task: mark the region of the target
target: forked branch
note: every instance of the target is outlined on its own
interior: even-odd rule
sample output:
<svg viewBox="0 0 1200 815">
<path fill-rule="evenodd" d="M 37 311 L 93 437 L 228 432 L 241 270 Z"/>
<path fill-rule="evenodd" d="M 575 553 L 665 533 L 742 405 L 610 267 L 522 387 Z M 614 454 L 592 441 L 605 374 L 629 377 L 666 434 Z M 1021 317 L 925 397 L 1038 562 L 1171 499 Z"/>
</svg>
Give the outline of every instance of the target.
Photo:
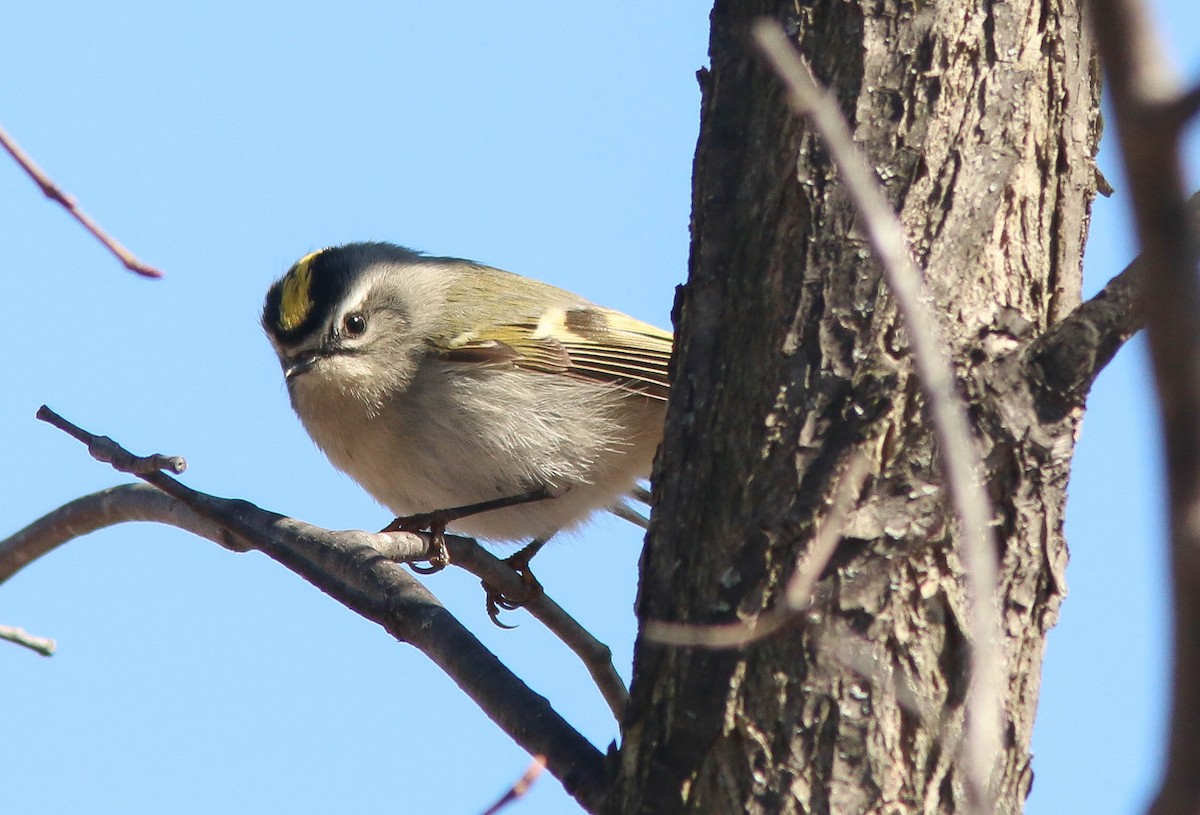
<svg viewBox="0 0 1200 815">
<path fill-rule="evenodd" d="M 398 639 L 414 645 L 446 672 L 493 721 L 531 755 L 545 755 L 547 768 L 587 811 L 598 811 L 604 792 L 603 756 L 473 636 L 440 602 L 396 561 L 429 557 L 429 535 L 405 533 L 332 532 L 262 509 L 245 501 L 225 499 L 194 491 L 165 473 L 142 466 L 154 457 L 135 457 L 110 440 L 98 446 L 107 457 L 129 464 L 152 486 L 124 485 L 75 500 L 0 542 L 0 583 L 37 557 L 66 541 L 111 524 L 136 520 L 168 523 L 198 534 L 234 551 L 257 550 L 279 562 L 354 611 L 384 627 Z M 467 562 L 474 541 L 448 535 L 452 557 Z M 479 568 L 498 584 L 520 579 L 502 564 L 493 576 L 486 559 L 478 558 Z M 95 437 L 46 410 L 43 415 L 58 425 L 73 428 L 72 435 L 96 449 Z"/>
</svg>

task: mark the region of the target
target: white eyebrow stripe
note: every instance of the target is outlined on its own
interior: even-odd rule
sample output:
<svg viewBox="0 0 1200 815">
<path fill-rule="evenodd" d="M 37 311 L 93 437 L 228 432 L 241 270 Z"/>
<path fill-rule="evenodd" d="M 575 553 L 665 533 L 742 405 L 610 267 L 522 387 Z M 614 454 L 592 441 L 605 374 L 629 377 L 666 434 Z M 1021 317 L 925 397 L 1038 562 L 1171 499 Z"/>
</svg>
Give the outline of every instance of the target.
<svg viewBox="0 0 1200 815">
<path fill-rule="evenodd" d="M 340 323 L 342 317 L 346 314 L 361 309 L 366 300 L 382 275 L 382 269 L 368 271 L 363 274 L 347 292 L 342 302 L 342 306 L 335 315 L 335 323 Z"/>
</svg>

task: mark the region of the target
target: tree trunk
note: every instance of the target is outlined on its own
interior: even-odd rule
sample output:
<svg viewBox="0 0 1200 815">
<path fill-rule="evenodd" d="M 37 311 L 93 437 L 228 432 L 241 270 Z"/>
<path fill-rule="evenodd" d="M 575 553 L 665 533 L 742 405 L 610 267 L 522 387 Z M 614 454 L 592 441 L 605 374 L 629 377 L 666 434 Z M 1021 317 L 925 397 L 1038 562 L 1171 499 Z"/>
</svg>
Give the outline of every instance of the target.
<svg viewBox="0 0 1200 815">
<path fill-rule="evenodd" d="M 1062 527 L 1066 483 L 1086 385 L 1076 373 L 1106 359 L 1077 360 L 1078 344 L 1049 334 L 1079 302 L 1082 252 L 1097 175 L 1093 161 L 1099 137 L 1098 75 L 1079 7 L 1073 1 L 923 2 L 717 2 L 712 15 L 711 70 L 702 73 L 702 128 L 695 161 L 690 279 L 677 300 L 678 343 L 666 437 L 656 472 L 656 512 L 643 561 L 638 618 L 705 623 L 750 619 L 771 606 L 807 549 L 854 450 L 867 453 L 870 471 L 805 616 L 761 643 L 728 650 L 668 646 L 638 639 L 631 704 L 609 809 L 613 813 L 952 813 L 966 810 L 961 751 L 971 641 L 958 537 L 901 322 L 822 142 L 787 110 L 781 85 L 754 51 L 748 26 L 761 15 L 778 19 L 836 98 L 907 230 L 944 329 L 985 460 L 999 550 L 1004 700 L 1003 745 L 992 779 L 999 812 L 1020 812 L 1032 781 L 1029 751 L 1045 637 L 1063 596 L 1066 553 Z"/>
</svg>

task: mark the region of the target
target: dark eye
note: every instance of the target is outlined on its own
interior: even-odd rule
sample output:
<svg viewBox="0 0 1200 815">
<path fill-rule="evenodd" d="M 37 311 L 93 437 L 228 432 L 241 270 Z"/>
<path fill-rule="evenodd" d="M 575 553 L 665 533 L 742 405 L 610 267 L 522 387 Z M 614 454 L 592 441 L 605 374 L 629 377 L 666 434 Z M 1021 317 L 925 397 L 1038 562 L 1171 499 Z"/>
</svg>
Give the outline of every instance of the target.
<svg viewBox="0 0 1200 815">
<path fill-rule="evenodd" d="M 358 337 L 365 333 L 367 326 L 367 322 L 364 315 L 358 312 L 354 312 L 346 315 L 343 319 L 343 324 L 345 335 L 352 337 Z"/>
</svg>

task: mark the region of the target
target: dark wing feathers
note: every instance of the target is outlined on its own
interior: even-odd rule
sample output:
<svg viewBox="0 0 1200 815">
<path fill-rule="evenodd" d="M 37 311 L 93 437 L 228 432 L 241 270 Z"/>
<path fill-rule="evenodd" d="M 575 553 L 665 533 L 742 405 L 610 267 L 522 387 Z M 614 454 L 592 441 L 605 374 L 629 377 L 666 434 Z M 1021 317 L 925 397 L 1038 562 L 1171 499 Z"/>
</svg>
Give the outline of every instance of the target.
<svg viewBox="0 0 1200 815">
<path fill-rule="evenodd" d="M 667 370 L 673 343 L 672 334 L 618 312 L 589 305 L 579 305 L 566 308 L 550 308 L 537 319 L 479 329 L 453 339 L 440 349 L 443 357 L 452 361 L 510 364 L 521 369 L 574 376 L 607 383 L 665 402 L 668 390 Z"/>
</svg>

